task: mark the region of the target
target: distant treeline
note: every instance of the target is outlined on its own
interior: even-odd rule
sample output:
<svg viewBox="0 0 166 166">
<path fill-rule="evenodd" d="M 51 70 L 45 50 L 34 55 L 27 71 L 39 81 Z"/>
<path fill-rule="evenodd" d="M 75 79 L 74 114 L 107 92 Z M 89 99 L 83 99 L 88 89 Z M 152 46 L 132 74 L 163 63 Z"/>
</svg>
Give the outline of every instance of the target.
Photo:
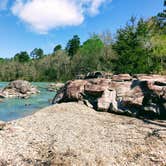
<svg viewBox="0 0 166 166">
<path fill-rule="evenodd" d="M 61 45 L 56 45 L 51 54 L 45 55 L 43 50 L 40 48 L 36 48 L 29 54 L 25 51 L 16 54 L 13 58 L 9 59 L 0 59 L 0 81 L 9 81 L 17 79 L 25 79 L 31 81 L 65 81 L 74 77 L 79 74 L 84 74 L 91 71 L 104 71 L 116 73 L 128 73 L 132 74 L 137 73 L 155 73 L 166 74 L 166 13 L 159 13 L 158 15 L 151 18 L 147 20 L 141 19 L 138 20 L 133 17 L 130 20 L 125 26 L 117 31 L 114 37 L 111 36 L 110 32 L 105 32 L 101 34 L 96 34 L 92 35 L 89 39 L 82 44 L 80 44 L 80 39 L 78 35 L 74 35 L 68 42 L 64 50 Z"/>
</svg>

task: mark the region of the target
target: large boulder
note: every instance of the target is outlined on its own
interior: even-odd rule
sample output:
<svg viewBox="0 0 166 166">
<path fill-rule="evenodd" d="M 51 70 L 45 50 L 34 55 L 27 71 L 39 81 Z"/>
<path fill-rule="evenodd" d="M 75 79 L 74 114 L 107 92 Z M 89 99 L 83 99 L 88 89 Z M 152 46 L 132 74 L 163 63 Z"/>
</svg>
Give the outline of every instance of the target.
<svg viewBox="0 0 166 166">
<path fill-rule="evenodd" d="M 28 81 L 22 80 L 16 80 L 11 82 L 3 89 L 2 89 L 0 93 L 1 97 L 8 98 L 16 97 L 23 98 L 27 98 L 33 94 L 35 94 L 39 92 L 36 87 L 32 86 Z"/>
<path fill-rule="evenodd" d="M 28 81 L 21 80 L 18 80 L 10 82 L 6 88 L 4 89 L 14 89 L 23 94 L 28 93 L 26 92 L 31 91 L 32 86 L 31 85 Z"/>
<path fill-rule="evenodd" d="M 109 111 L 111 105 L 114 109 L 117 109 L 116 96 L 116 91 L 113 89 L 111 89 L 111 81 L 110 79 L 100 78 L 95 79 L 75 80 L 67 82 L 64 87 L 61 88 L 57 93 L 52 102 L 53 104 L 57 103 L 73 101 L 83 101 L 86 105 L 88 102 L 88 105 L 93 105 L 93 107 L 99 110 L 105 111 Z"/>
<path fill-rule="evenodd" d="M 132 77 L 128 74 L 120 74 L 118 75 L 112 75 L 112 79 L 102 78 L 93 78 L 82 80 L 75 80 L 67 82 L 64 87 L 59 90 L 57 94 L 53 100 L 53 103 L 67 102 L 74 101 L 81 101 L 81 102 L 91 106 L 97 110 L 101 111 L 105 111 L 123 114 L 128 114 L 136 116 L 142 116 L 149 115 L 153 117 L 166 118 L 166 76 L 152 75 L 136 75 Z"/>
<path fill-rule="evenodd" d="M 85 80 L 76 80 L 72 81 L 68 81 L 65 85 L 65 86 L 61 88 L 57 91 L 57 95 L 54 98 L 52 102 L 53 104 L 62 102 L 73 101 L 78 101 L 83 99 L 84 87 L 87 83 L 87 81 Z"/>
</svg>

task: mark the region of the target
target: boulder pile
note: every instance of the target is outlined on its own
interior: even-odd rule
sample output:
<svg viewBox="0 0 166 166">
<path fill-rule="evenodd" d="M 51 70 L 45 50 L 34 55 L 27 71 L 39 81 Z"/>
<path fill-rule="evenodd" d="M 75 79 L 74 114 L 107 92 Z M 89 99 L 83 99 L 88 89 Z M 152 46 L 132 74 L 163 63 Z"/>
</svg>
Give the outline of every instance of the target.
<svg viewBox="0 0 166 166">
<path fill-rule="evenodd" d="M 0 91 L 0 97 L 3 98 L 11 98 L 16 97 L 23 98 L 27 98 L 31 96 L 33 94 L 39 93 L 39 90 L 38 92 L 37 88 L 30 84 L 30 82 L 23 80 L 16 80 L 11 82 L 7 85 L 7 86 Z"/>
<path fill-rule="evenodd" d="M 125 74 L 113 75 L 106 78 L 102 75 L 98 73 L 95 78 L 95 74 L 94 73 L 90 75 L 94 76 L 89 78 L 90 74 L 84 79 L 75 80 L 69 81 L 58 91 L 54 98 L 52 102 L 54 104 L 58 103 L 76 101 L 81 102 L 99 111 L 104 111 L 116 113 L 121 114 L 125 114 L 133 116 L 146 116 L 149 118 L 157 118 L 166 119 L 166 75 L 149 75 L 141 74 L 133 75 Z"/>
</svg>

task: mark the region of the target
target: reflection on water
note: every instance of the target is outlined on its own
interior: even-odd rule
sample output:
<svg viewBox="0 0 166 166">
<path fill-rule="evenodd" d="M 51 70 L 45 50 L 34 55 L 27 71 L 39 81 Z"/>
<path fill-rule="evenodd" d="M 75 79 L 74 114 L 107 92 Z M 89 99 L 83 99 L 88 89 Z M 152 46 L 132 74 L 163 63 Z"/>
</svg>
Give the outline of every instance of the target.
<svg viewBox="0 0 166 166">
<path fill-rule="evenodd" d="M 45 107 L 49 105 L 52 98 L 54 97 L 55 93 L 56 92 L 49 92 L 45 89 L 48 85 L 50 83 L 42 83 L 38 82 L 40 83 L 33 83 L 33 85 L 37 86 L 40 91 L 40 93 L 32 96 L 28 99 L 17 99 L 19 98 L 13 99 L 6 99 L 1 103 L 0 104 L 0 120 L 7 121 L 13 120 L 19 118 L 29 115 L 40 109 Z M 0 88 L 3 88 L 8 83 L 2 82 L 0 84 Z"/>
</svg>

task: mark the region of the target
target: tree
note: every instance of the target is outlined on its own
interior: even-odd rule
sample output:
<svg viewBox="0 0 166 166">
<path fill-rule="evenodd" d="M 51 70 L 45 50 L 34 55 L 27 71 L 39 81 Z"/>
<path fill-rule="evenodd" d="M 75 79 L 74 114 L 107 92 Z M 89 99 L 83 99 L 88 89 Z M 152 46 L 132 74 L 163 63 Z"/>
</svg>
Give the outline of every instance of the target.
<svg viewBox="0 0 166 166">
<path fill-rule="evenodd" d="M 30 56 L 34 59 L 40 59 L 44 57 L 44 51 L 40 48 L 35 48 L 30 54 Z"/>
<path fill-rule="evenodd" d="M 100 61 L 103 55 L 103 53 L 104 45 L 100 38 L 96 35 L 94 36 L 93 36 L 89 39 L 82 44 L 84 45 L 82 45 L 77 53 L 73 58 L 72 65 L 73 69 L 73 73 L 78 74 L 84 74 L 90 71 L 99 70 L 102 68 L 102 61 Z"/>
<path fill-rule="evenodd" d="M 62 49 L 62 46 L 59 44 L 55 46 L 53 50 L 54 53 L 57 51 Z"/>
<path fill-rule="evenodd" d="M 30 58 L 27 52 L 25 51 L 21 51 L 23 52 L 18 53 L 14 56 L 14 60 L 18 61 L 22 63 L 27 62 L 31 59 Z"/>
<path fill-rule="evenodd" d="M 151 62 L 150 54 L 151 56 L 150 51 L 147 46 L 147 41 L 149 33 L 148 29 L 148 25 L 142 19 L 138 21 L 138 24 L 136 24 L 136 21 L 132 18 L 129 23 L 124 27 L 126 28 L 118 29 L 116 37 L 116 41 L 113 46 L 114 49 L 118 55 L 118 59 L 116 63 L 115 71 L 119 73 L 146 73 L 151 72 L 151 65 L 150 60 Z"/>
<path fill-rule="evenodd" d="M 78 35 L 74 35 L 72 39 L 68 41 L 66 48 L 66 50 L 68 54 L 71 58 L 76 54 L 80 46 L 80 39 Z"/>
<path fill-rule="evenodd" d="M 166 44 L 166 36 L 163 34 L 154 34 L 152 38 L 151 37 L 152 47 L 153 61 L 155 62 L 154 64 L 154 68 L 156 72 L 160 72 L 162 73 L 166 68 L 166 46 L 165 48 Z"/>
<path fill-rule="evenodd" d="M 105 71 L 110 71 L 112 72 L 114 68 L 115 64 L 114 62 L 117 60 L 117 56 L 115 52 L 112 47 L 113 43 L 113 39 L 111 33 L 108 31 L 104 31 L 104 32 L 99 35 L 99 36 L 102 41 L 104 45 L 103 56 L 100 57 L 100 63 L 102 64 L 101 67 L 102 65 L 101 69 Z"/>
<path fill-rule="evenodd" d="M 0 63 L 6 62 L 5 61 L 5 59 L 4 58 L 0 58 Z"/>
</svg>

